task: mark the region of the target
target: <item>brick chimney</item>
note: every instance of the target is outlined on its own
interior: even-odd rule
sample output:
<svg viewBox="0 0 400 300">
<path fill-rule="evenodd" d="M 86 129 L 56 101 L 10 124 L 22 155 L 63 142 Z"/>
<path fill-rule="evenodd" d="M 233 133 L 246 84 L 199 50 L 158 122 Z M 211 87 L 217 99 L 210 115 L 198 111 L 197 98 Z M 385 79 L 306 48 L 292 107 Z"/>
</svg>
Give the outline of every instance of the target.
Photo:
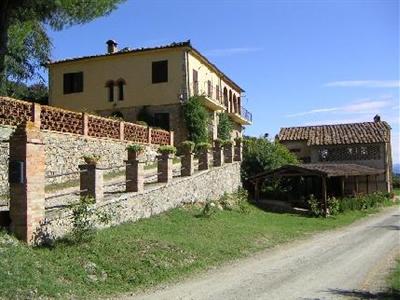
<svg viewBox="0 0 400 300">
<path fill-rule="evenodd" d="M 106 42 L 107 46 L 107 53 L 110 54 L 114 53 L 118 51 L 117 46 L 118 45 L 116 41 L 113 40 L 109 40 Z"/>
<path fill-rule="evenodd" d="M 381 121 L 381 119 L 380 115 L 377 114 L 376 116 L 375 114 L 374 121 L 376 123 Z"/>
</svg>

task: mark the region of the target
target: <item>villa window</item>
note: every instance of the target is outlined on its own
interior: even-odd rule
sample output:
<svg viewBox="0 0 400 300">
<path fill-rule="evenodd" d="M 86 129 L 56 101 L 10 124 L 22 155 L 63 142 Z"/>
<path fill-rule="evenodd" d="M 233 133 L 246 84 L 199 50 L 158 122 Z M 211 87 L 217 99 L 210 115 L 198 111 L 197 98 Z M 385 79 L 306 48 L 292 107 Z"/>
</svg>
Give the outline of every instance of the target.
<svg viewBox="0 0 400 300">
<path fill-rule="evenodd" d="M 193 93 L 195 96 L 199 94 L 199 90 L 198 75 L 198 71 L 193 69 Z"/>
<path fill-rule="evenodd" d="M 63 88 L 64 94 L 68 94 L 75 93 L 83 92 L 83 72 L 77 72 L 75 73 L 65 73 L 63 77 Z"/>
<path fill-rule="evenodd" d="M 107 81 L 105 86 L 107 90 L 107 97 L 109 102 L 114 102 L 114 83 L 111 79 L 110 81 Z"/>
<path fill-rule="evenodd" d="M 212 84 L 210 80 L 208 80 L 207 83 L 207 96 L 211 98 L 212 98 Z"/>
<path fill-rule="evenodd" d="M 162 61 L 158 61 L 152 62 L 152 82 L 153 84 L 156 83 L 168 82 L 168 60 L 164 60 Z"/>
<path fill-rule="evenodd" d="M 220 100 L 220 94 L 219 85 L 216 85 L 215 90 L 216 88 L 216 99 L 219 100 Z"/>
<path fill-rule="evenodd" d="M 119 101 L 123 101 L 124 99 L 124 87 L 126 83 L 125 80 L 121 79 L 120 78 L 117 82 L 118 92 L 118 99 Z"/>
</svg>

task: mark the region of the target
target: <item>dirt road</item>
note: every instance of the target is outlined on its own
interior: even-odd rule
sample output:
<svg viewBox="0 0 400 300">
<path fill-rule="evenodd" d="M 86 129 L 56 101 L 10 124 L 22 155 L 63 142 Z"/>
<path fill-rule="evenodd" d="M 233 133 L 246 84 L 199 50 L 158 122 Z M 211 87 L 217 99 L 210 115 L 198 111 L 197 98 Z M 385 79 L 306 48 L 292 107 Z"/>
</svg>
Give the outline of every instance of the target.
<svg viewBox="0 0 400 300">
<path fill-rule="evenodd" d="M 295 299 L 347 299 L 354 297 L 360 299 L 375 299 L 383 285 L 384 277 L 392 264 L 395 256 L 400 254 L 400 210 L 396 208 L 390 208 L 379 214 L 365 219 L 347 227 L 341 229 L 323 233 L 306 240 L 278 247 L 271 251 L 266 251 L 215 270 L 212 270 L 175 285 L 161 287 L 146 294 L 133 295 L 124 299 Z"/>
</svg>

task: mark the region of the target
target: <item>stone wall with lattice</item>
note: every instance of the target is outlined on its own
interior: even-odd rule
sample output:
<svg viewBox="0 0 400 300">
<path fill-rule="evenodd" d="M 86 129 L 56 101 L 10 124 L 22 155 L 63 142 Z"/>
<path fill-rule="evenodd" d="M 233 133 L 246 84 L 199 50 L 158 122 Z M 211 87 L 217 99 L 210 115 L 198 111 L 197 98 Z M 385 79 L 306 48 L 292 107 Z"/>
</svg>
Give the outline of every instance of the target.
<svg viewBox="0 0 400 300">
<path fill-rule="evenodd" d="M 132 123 L 120 121 L 88 114 L 66 110 L 48 106 L 43 106 L 6 97 L 0 97 L 0 124 L 14 126 L 27 121 L 32 121 L 40 124 L 41 129 L 59 132 L 76 134 L 98 138 L 108 138 L 135 142 L 140 143 L 146 143 L 158 145 L 173 144 L 173 133 L 167 131 L 149 128 Z"/>
<path fill-rule="evenodd" d="M 162 145 L 167 145 L 172 144 L 170 140 L 170 133 L 167 131 L 159 129 L 153 129 L 151 132 L 151 139 L 152 143 Z"/>
<path fill-rule="evenodd" d="M 32 110 L 33 104 L 28 102 L 15 100 L 10 98 L 4 97 L 0 97 L 0 124 L 4 125 L 8 125 L 15 126 L 22 122 L 31 121 L 33 120 L 32 114 Z"/>
<path fill-rule="evenodd" d="M 83 130 L 82 113 L 79 113 L 60 109 L 47 106 L 41 106 L 40 117 L 40 128 L 45 130 L 49 130 L 61 132 L 79 134 L 83 134 Z"/>
<path fill-rule="evenodd" d="M 371 144 L 369 145 L 352 145 L 332 146 L 319 148 L 319 161 L 324 162 L 347 161 L 374 160 L 379 160 L 382 156 L 381 152 L 381 148 L 379 144 Z"/>
</svg>

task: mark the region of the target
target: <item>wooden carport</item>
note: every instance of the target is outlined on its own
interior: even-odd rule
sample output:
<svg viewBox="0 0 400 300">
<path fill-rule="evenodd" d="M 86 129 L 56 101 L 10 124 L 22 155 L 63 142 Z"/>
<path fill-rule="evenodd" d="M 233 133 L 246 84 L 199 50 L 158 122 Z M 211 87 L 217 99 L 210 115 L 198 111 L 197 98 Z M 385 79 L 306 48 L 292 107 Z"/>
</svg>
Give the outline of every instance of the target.
<svg viewBox="0 0 400 300">
<path fill-rule="evenodd" d="M 319 164 L 310 164 L 290 165 L 286 165 L 271 171 L 263 172 L 249 178 L 249 181 L 254 184 L 254 190 L 255 200 L 258 201 L 260 197 L 260 192 L 261 184 L 266 180 L 270 178 L 297 177 L 316 177 L 321 179 L 321 201 L 322 201 L 325 213 L 327 213 L 327 200 L 328 196 L 327 191 L 327 179 L 332 178 L 340 178 L 340 195 L 345 197 L 345 179 L 349 177 L 354 177 L 354 185 L 353 194 L 359 194 L 359 190 L 358 181 L 360 177 L 365 176 L 366 180 L 366 191 L 368 194 L 371 190 L 371 184 L 375 185 L 375 190 L 378 190 L 378 175 L 383 174 L 385 170 L 378 169 L 356 164 L 337 164 L 321 163 Z"/>
</svg>

